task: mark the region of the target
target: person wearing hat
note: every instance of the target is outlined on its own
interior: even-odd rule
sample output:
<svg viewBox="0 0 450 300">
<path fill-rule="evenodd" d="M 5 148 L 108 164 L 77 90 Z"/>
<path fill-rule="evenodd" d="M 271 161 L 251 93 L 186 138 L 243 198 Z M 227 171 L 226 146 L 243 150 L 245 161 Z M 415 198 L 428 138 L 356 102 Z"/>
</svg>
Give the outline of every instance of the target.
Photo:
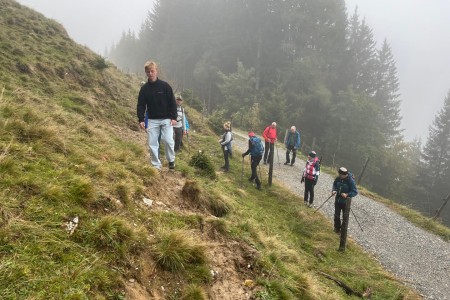
<svg viewBox="0 0 450 300">
<path fill-rule="evenodd" d="M 224 132 L 221 139 L 220 138 L 218 142 L 221 144 L 224 157 L 224 165 L 220 168 L 223 169 L 225 173 L 229 171 L 229 159 L 231 152 L 231 143 L 232 139 L 231 126 L 231 122 L 227 121 L 228 122 L 225 122 L 223 126 Z"/>
<path fill-rule="evenodd" d="M 268 156 L 269 157 L 273 158 L 274 148 L 274 144 L 277 140 L 277 129 L 276 131 L 277 123 L 272 121 L 271 125 L 266 127 L 263 133 L 263 136 L 265 140 L 265 141 L 264 164 L 268 164 L 267 163 Z"/>
<path fill-rule="evenodd" d="M 334 180 L 332 190 L 332 194 L 335 195 L 335 202 L 334 225 L 334 231 L 339 234 L 342 228 L 347 228 L 347 224 L 343 224 L 346 220 L 348 221 L 350 207 L 346 208 L 347 203 L 351 203 L 351 198 L 355 197 L 358 193 L 357 188 L 352 175 L 345 167 L 341 167 L 338 171 L 338 177 Z M 341 213 L 343 216 L 343 221 L 341 221 Z"/>
<path fill-rule="evenodd" d="M 305 183 L 304 196 L 304 203 L 310 207 L 314 206 L 313 205 L 314 199 L 314 188 L 317 182 L 318 178 L 320 174 L 320 163 L 318 159 L 317 155 L 315 151 L 311 151 L 308 155 L 305 168 L 304 167 L 301 183 Z"/>
<path fill-rule="evenodd" d="M 300 133 L 297 131 L 295 126 L 292 126 L 286 137 L 285 143 L 286 149 L 286 162 L 283 164 L 293 166 L 295 162 L 296 154 L 298 148 L 299 150 L 300 144 Z M 291 150 L 293 154 L 292 161 L 290 158 L 290 154 Z"/>
<path fill-rule="evenodd" d="M 186 135 L 188 130 L 189 130 L 189 124 L 186 117 L 184 108 L 182 107 L 183 99 L 181 95 L 177 95 L 176 97 L 177 111 L 177 120 L 176 118 L 177 123 L 174 126 L 174 140 L 175 144 L 174 147 L 174 151 L 177 152 L 179 151 L 182 145 L 183 134 L 184 135 Z"/>
<path fill-rule="evenodd" d="M 257 167 L 259 164 L 262 158 L 262 156 L 264 152 L 264 147 L 260 138 L 255 135 L 254 132 L 249 132 L 248 136 L 249 136 L 248 150 L 246 152 L 242 153 L 242 157 L 244 157 L 249 154 L 250 154 L 251 162 L 251 176 L 248 180 L 252 182 L 255 181 L 257 190 L 261 190 L 261 182 L 258 176 L 257 171 Z"/>
</svg>

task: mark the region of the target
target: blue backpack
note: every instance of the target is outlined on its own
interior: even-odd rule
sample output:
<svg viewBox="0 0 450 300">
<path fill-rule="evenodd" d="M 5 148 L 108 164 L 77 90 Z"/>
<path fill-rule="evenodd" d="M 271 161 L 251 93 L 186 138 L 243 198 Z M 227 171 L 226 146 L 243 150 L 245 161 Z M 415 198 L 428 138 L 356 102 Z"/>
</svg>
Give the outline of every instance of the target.
<svg viewBox="0 0 450 300">
<path fill-rule="evenodd" d="M 253 156 L 258 156 L 263 154 L 264 152 L 264 147 L 262 142 L 261 139 L 255 136 L 250 138 L 250 141 L 252 145 L 252 147 L 250 151 L 250 155 Z"/>
</svg>

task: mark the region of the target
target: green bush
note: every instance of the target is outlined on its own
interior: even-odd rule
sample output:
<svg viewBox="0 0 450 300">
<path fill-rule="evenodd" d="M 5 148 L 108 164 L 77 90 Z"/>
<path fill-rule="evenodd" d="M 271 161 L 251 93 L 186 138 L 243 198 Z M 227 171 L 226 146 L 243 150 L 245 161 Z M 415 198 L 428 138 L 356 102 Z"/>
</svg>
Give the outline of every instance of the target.
<svg viewBox="0 0 450 300">
<path fill-rule="evenodd" d="M 214 167 L 211 161 L 205 154 L 201 149 L 197 153 L 192 156 L 189 165 L 197 168 L 198 169 L 200 174 L 207 177 L 211 179 L 216 179 L 217 177 Z"/>
</svg>

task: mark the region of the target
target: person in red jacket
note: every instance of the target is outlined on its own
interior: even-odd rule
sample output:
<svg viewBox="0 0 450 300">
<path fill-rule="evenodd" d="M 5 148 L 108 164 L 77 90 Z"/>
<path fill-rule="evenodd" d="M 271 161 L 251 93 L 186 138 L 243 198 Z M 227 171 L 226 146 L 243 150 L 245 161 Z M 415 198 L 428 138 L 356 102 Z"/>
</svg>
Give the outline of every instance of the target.
<svg viewBox="0 0 450 300">
<path fill-rule="evenodd" d="M 276 122 L 272 122 L 272 124 L 271 125 L 266 127 L 263 133 L 263 136 L 265 140 L 265 147 L 264 156 L 263 158 L 264 164 L 267 164 L 267 159 L 269 156 L 269 162 L 272 161 L 274 150 L 274 144 L 277 140 L 277 135 L 276 126 L 277 126 Z"/>
</svg>

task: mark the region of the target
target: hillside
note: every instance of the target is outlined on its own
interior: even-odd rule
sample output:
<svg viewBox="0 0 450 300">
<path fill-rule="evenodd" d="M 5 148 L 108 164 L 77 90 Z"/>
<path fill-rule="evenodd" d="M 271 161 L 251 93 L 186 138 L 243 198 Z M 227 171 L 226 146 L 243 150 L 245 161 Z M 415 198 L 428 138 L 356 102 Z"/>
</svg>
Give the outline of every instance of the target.
<svg viewBox="0 0 450 300">
<path fill-rule="evenodd" d="M 230 174 L 202 171 L 194 165 L 200 160 L 218 169 L 222 156 L 215 135 L 201 116 L 192 109 L 187 108 L 192 129 L 189 145 L 177 158 L 176 172 L 156 171 L 149 166 L 144 133 L 138 130 L 135 109 L 140 79 L 123 73 L 90 50 L 73 42 L 61 25 L 13 1 L 0 0 L 0 280 L 0 299 L 342 299 L 356 299 L 318 272 L 330 274 L 362 293 L 370 288 L 373 299 L 422 299 L 419 295 L 403 284 L 350 240 L 346 253 L 336 252 L 338 240 L 324 216 L 310 214 L 309 210 L 301 205 L 302 199 L 277 185 L 257 192 L 248 182 L 242 182 L 241 161 L 235 157 L 232 161 Z"/>
</svg>

